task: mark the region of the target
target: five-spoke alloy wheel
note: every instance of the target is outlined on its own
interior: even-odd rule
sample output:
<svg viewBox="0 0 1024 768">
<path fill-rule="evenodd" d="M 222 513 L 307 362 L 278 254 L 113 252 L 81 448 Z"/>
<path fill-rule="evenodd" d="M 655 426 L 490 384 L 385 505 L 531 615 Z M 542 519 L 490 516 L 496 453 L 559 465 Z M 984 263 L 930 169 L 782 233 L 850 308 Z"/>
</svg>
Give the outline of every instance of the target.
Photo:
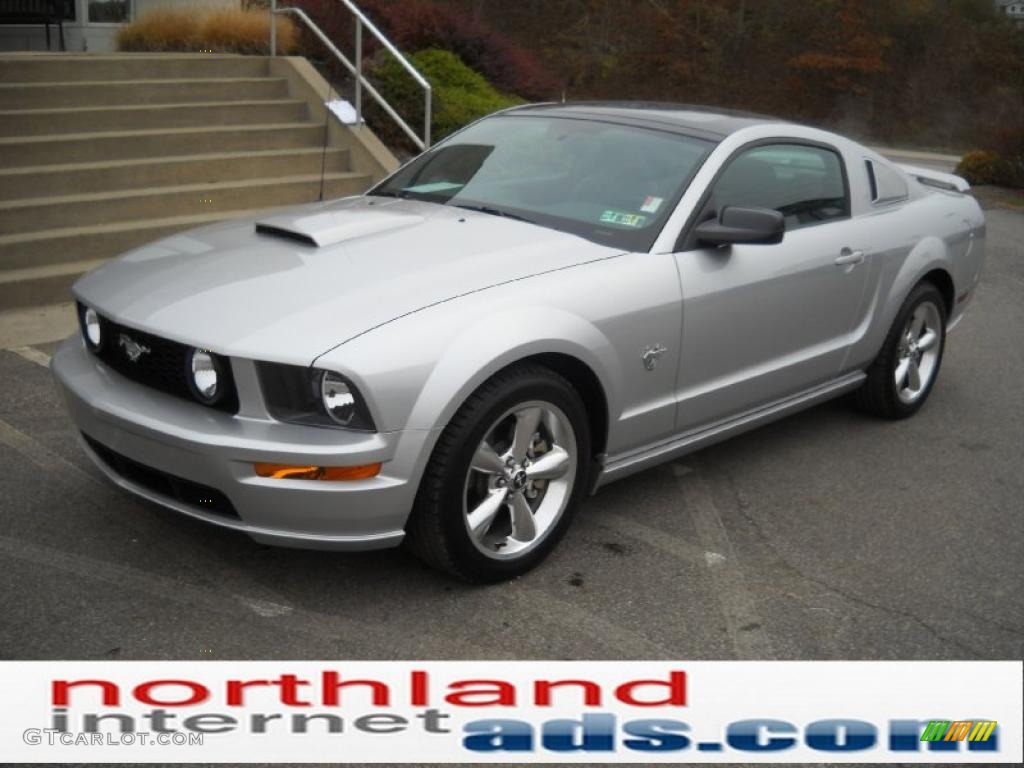
<svg viewBox="0 0 1024 768">
<path fill-rule="evenodd" d="M 898 397 L 904 403 L 909 405 L 915 402 L 928 390 L 937 371 L 939 361 L 942 321 L 940 309 L 932 301 L 924 301 L 916 306 L 902 333 L 894 376 Z"/>
<path fill-rule="evenodd" d="M 484 384 L 463 405 L 441 435 L 428 466 L 407 531 L 407 541 L 414 552 L 426 562 L 470 582 L 490 582 L 515 577 L 539 563 L 559 540 L 586 490 L 592 462 L 589 421 L 582 400 L 570 383 L 554 371 L 532 364 L 522 364 L 503 371 Z"/>
<path fill-rule="evenodd" d="M 476 449 L 466 480 L 465 497 L 466 522 L 473 542 L 486 556 L 498 558 L 516 557 L 542 541 L 559 519 L 569 501 L 577 464 L 575 433 L 566 415 L 554 404 L 538 401 L 531 401 L 505 413 L 496 420 Z"/>
<path fill-rule="evenodd" d="M 867 372 L 867 379 L 857 394 L 857 401 L 864 410 L 879 416 L 898 419 L 911 416 L 923 405 L 935 383 L 941 365 L 946 333 L 946 302 L 937 288 L 931 282 L 922 282 L 910 294 L 900 309 L 878 356 Z"/>
</svg>

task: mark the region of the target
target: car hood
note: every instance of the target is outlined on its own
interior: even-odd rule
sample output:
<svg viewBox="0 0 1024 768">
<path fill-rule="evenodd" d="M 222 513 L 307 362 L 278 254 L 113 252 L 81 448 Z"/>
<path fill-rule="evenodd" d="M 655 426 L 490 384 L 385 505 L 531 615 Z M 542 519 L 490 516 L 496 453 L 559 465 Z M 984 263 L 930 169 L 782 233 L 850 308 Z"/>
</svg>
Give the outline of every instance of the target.
<svg viewBox="0 0 1024 768">
<path fill-rule="evenodd" d="M 76 297 L 117 322 L 181 342 L 236 356 L 306 364 L 325 351 L 395 318 L 470 292 L 618 254 L 615 250 L 564 233 L 505 218 L 417 201 L 359 197 L 287 210 L 258 219 L 235 220 L 172 236 L 132 251 L 83 277 L 72 289 Z"/>
</svg>

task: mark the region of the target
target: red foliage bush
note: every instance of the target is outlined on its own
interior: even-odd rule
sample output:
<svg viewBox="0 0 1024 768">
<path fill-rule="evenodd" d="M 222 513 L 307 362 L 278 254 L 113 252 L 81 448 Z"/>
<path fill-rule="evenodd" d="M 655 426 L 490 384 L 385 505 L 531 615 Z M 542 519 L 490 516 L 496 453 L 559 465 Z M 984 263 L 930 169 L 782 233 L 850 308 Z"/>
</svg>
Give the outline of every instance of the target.
<svg viewBox="0 0 1024 768">
<path fill-rule="evenodd" d="M 481 74 L 499 91 L 515 94 L 529 100 L 551 100 L 559 97 L 563 84 L 538 63 L 530 52 L 484 23 L 474 20 L 452 6 L 438 4 L 432 0 L 361 0 L 359 5 L 375 24 L 403 51 L 414 52 L 430 48 L 439 48 L 453 52 L 466 64 Z M 293 0 L 288 4 L 304 9 L 343 51 L 349 56 L 353 49 L 354 29 L 349 11 L 333 0 Z M 369 57 L 377 49 L 369 35 L 364 35 L 364 52 Z"/>
</svg>

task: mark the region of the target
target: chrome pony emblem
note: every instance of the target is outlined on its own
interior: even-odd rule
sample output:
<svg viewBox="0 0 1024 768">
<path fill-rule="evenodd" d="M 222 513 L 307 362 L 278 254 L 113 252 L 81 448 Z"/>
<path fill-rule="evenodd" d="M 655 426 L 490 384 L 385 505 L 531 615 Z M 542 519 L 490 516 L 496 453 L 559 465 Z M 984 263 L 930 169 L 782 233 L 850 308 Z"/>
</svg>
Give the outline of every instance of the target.
<svg viewBox="0 0 1024 768">
<path fill-rule="evenodd" d="M 119 336 L 119 345 L 124 348 L 126 354 L 129 360 L 133 363 L 137 362 L 143 354 L 147 354 L 151 352 L 150 348 L 135 341 L 122 332 Z"/>
<path fill-rule="evenodd" d="M 657 344 L 646 348 L 642 355 L 642 359 L 644 367 L 647 371 L 654 371 L 660 357 L 668 351 L 664 346 Z"/>
</svg>

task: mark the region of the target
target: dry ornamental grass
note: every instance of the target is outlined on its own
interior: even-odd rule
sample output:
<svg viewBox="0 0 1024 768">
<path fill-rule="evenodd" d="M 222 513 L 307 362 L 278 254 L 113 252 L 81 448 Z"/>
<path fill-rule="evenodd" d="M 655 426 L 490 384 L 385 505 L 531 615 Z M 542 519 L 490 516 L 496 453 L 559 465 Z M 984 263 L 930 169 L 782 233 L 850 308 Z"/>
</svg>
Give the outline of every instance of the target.
<svg viewBox="0 0 1024 768">
<path fill-rule="evenodd" d="M 221 10 L 199 11 L 195 9 L 161 9 L 147 13 L 134 22 L 123 27 L 118 31 L 116 39 L 118 50 L 134 52 L 200 52 L 254 54 L 267 54 L 269 50 L 269 32 L 270 18 L 268 12 L 255 10 Z M 293 53 L 298 47 L 298 31 L 291 19 L 278 17 L 277 22 L 277 44 L 279 53 Z"/>
</svg>

